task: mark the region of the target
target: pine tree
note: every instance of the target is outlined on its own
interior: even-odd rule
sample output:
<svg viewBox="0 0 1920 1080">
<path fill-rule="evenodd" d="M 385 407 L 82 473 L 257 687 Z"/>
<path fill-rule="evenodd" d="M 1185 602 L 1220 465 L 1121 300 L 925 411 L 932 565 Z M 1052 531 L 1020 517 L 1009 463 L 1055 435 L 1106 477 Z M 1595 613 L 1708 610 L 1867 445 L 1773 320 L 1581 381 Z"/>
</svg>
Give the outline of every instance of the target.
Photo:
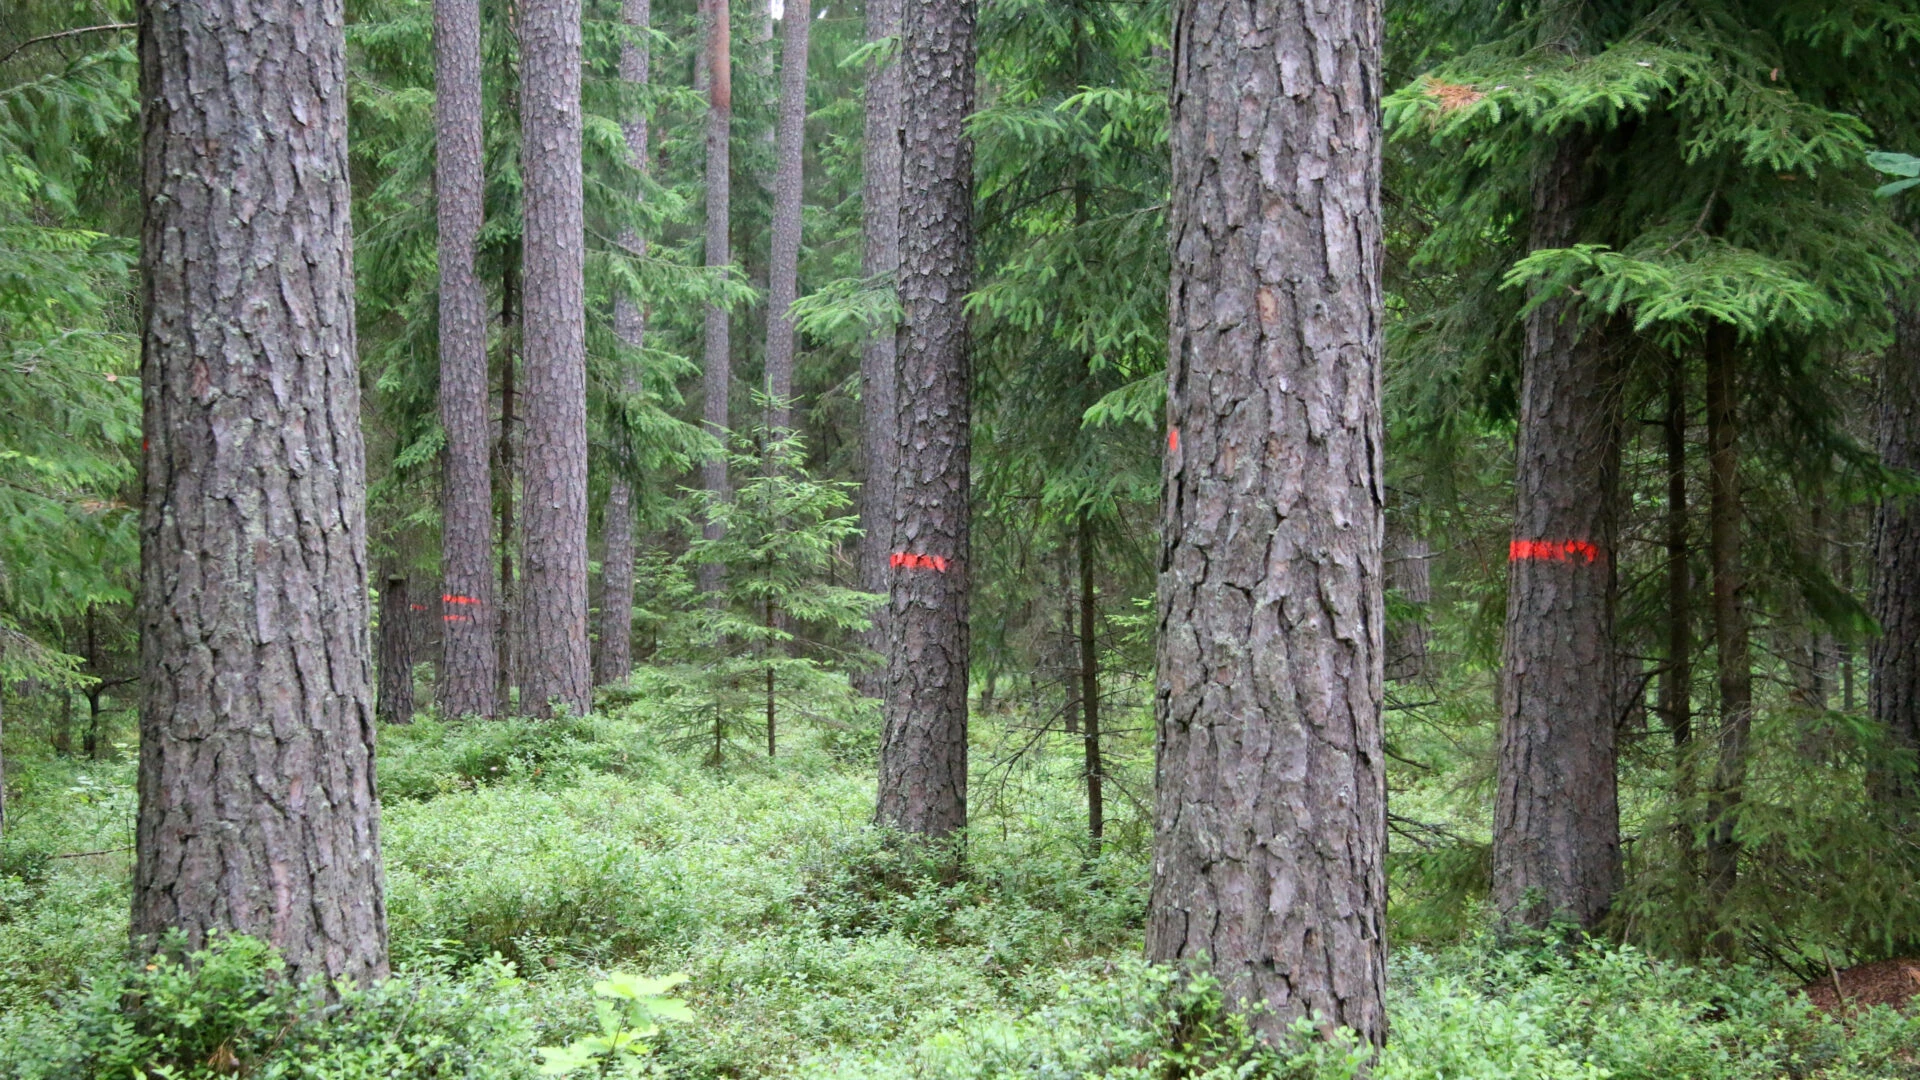
<svg viewBox="0 0 1920 1080">
<path fill-rule="evenodd" d="M 439 705 L 443 714 L 493 716 L 498 710 L 499 653 L 500 613 L 493 577 L 493 494 L 490 453 L 486 299 L 475 262 L 484 215 L 482 49 L 479 0 L 434 0 L 436 157 L 434 183 L 439 229 L 440 422 L 445 433 L 441 563 L 445 605 Z"/>
<path fill-rule="evenodd" d="M 146 408 L 141 611 L 143 694 L 131 935 L 141 949 L 178 927 L 196 948 L 215 930 L 257 934 L 282 952 L 291 978 L 374 980 L 387 974 L 387 933 L 373 761 L 363 460 L 351 255 L 343 6 L 258 0 L 244 10 L 154 1 L 141 5 L 145 175 L 143 384 Z M 208 147 L 218 148 L 220 168 L 206 169 Z M 281 137 L 258 139 L 263 122 Z M 308 178 L 283 191 L 284 176 Z"/>
<path fill-rule="evenodd" d="M 708 101 L 706 136 L 706 266 L 713 272 L 724 273 L 731 263 L 730 242 L 732 87 L 729 0 L 704 0 L 707 41 L 704 60 Z M 729 396 L 731 380 L 730 318 L 727 306 L 715 299 L 706 304 L 704 334 L 704 420 L 706 432 L 719 441 L 719 449 L 709 454 L 702 466 L 702 487 L 715 502 L 725 501 L 729 488 L 725 448 L 730 428 Z M 701 591 L 714 593 L 723 581 L 722 568 L 714 564 L 700 574 Z M 721 538 L 720 523 L 710 518 L 703 534 L 709 542 Z"/>
<path fill-rule="evenodd" d="M 604 684 L 624 680 L 632 669 L 631 644 L 634 576 L 634 514 L 630 456 L 616 453 L 609 478 L 609 489 L 603 513 L 603 597 L 595 682 Z M 622 44 L 618 73 L 629 89 L 644 93 L 649 83 L 650 49 L 645 36 L 650 30 L 652 0 L 623 0 L 622 21 L 631 37 Z M 639 299 L 623 288 L 614 295 L 613 329 L 620 346 L 637 354 L 645 342 L 646 312 Z M 650 172 L 648 120 L 644 106 L 634 107 L 622 127 L 631 167 L 644 178 Z M 646 240 L 639 230 L 629 227 L 621 233 L 621 245 L 637 258 L 646 255 Z M 621 389 L 630 395 L 638 390 L 638 382 L 630 368 L 623 375 Z"/>
<path fill-rule="evenodd" d="M 1873 577 L 1871 611 L 1881 631 L 1870 647 L 1870 708 L 1886 742 L 1883 761 L 1869 772 L 1869 792 L 1885 808 L 1910 815 L 1920 792 L 1915 756 L 1920 754 L 1920 500 L 1909 494 L 1884 497 L 1875 510 L 1872 533 Z M 1882 359 L 1877 427 L 1880 462 L 1886 468 L 1910 475 L 1920 470 L 1920 306 L 1909 303 L 1899 310 L 1895 342 Z"/>
<path fill-rule="evenodd" d="M 522 543 L 522 711 L 545 717 L 556 703 L 579 716 L 590 707 L 591 677 L 587 627 L 588 612 L 586 375 L 584 289 L 585 244 L 582 157 L 582 40 L 580 0 L 532 0 L 522 14 L 522 125 L 525 232 L 522 240 L 526 377 L 525 534 Z"/>
<path fill-rule="evenodd" d="M 772 226 L 765 361 L 769 413 L 768 425 L 775 433 L 793 430 L 792 414 L 795 332 L 789 309 L 798 295 L 798 264 L 802 235 L 802 207 L 809 31 L 812 18 L 809 0 L 788 0 L 782 21 L 783 34 L 774 211 Z"/>
<path fill-rule="evenodd" d="M 380 594 L 379 629 L 377 717 L 387 723 L 410 723 L 415 710 L 413 688 L 413 668 L 408 579 L 398 572 L 389 572 Z"/>
<path fill-rule="evenodd" d="M 896 58 L 903 0 L 867 0 L 864 32 L 869 48 L 891 47 L 869 61 L 864 96 L 864 132 L 862 174 L 862 275 L 869 281 L 884 281 L 889 299 L 896 295 L 894 277 L 899 262 L 900 148 L 900 66 Z M 873 328 L 863 337 L 860 360 L 862 479 L 860 499 L 860 581 L 866 591 L 883 594 L 889 587 L 888 555 L 892 552 L 893 494 L 899 447 L 896 435 L 896 329 L 890 318 L 886 325 Z M 866 643 L 875 653 L 886 648 L 886 608 L 876 610 Z"/>
<path fill-rule="evenodd" d="M 1380 149 L 1376 94 L 1382 36 L 1379 6 L 1360 0 L 1313 6 L 1281 0 L 1248 3 L 1190 0 L 1177 7 L 1172 106 L 1172 302 L 1156 682 L 1157 749 L 1154 850 L 1146 952 L 1156 962 L 1196 964 L 1207 956 L 1229 1002 L 1266 1006 L 1248 1018 L 1261 1039 L 1280 1043 L 1300 1016 L 1349 1028 L 1375 1045 L 1385 1038 L 1385 782 L 1382 737 L 1382 567 Z"/>
<path fill-rule="evenodd" d="M 887 621 L 888 653 L 877 819 L 884 825 L 918 837 L 943 838 L 966 826 L 970 546 L 970 340 L 965 303 L 973 271 L 973 151 L 963 126 L 974 105 L 974 5 L 971 0 L 931 0 L 906 6 L 901 34 L 902 130 L 899 293 L 903 319 L 897 336 L 896 423 L 900 453 L 894 493 L 894 562 Z"/>
</svg>

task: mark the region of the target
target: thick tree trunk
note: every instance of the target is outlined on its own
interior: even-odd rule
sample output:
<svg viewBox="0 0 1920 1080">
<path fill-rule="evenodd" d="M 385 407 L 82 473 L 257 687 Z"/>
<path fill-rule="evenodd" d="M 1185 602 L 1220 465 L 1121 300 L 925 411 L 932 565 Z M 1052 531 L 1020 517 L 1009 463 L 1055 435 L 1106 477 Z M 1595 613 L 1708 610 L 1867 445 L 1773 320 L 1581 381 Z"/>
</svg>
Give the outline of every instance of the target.
<svg viewBox="0 0 1920 1080">
<path fill-rule="evenodd" d="M 1104 833 L 1104 772 L 1100 740 L 1100 707 L 1096 593 L 1094 575 L 1094 538 L 1091 515 L 1083 513 L 1078 524 L 1079 574 L 1079 668 L 1083 714 L 1084 773 L 1091 854 L 1099 855 Z"/>
<path fill-rule="evenodd" d="M 522 16 L 522 108 L 524 200 L 523 268 L 526 385 L 525 530 L 521 545 L 524 589 L 521 650 L 522 712 L 546 717 L 557 704 L 580 716 L 590 708 L 591 678 L 588 635 L 587 464 L 585 368 L 581 0 L 526 0 Z"/>
<path fill-rule="evenodd" d="M 410 723 L 415 711 L 407 577 L 397 574 L 388 574 L 380 597 L 377 718 L 386 723 Z"/>
<path fill-rule="evenodd" d="M 918 557 L 895 568 L 891 579 L 884 731 L 881 750 L 878 820 L 887 826 L 924 837 L 944 837 L 966 825 L 970 546 L 970 338 L 964 305 L 973 269 L 972 146 L 963 129 L 974 102 L 974 5 L 972 0 L 927 0 L 907 6 L 902 26 L 903 146 L 899 287 L 904 319 L 897 338 L 897 426 L 900 458 L 892 533 L 897 549 Z"/>
<path fill-rule="evenodd" d="M 706 267 L 716 272 L 730 265 L 730 181 L 731 87 L 729 0 L 705 0 L 707 37 L 706 50 L 707 91 L 709 105 L 706 128 Z M 729 395 L 731 380 L 730 314 L 726 306 L 712 302 L 706 306 L 704 322 L 704 429 L 721 442 L 721 450 L 702 463 L 702 486 L 716 503 L 731 498 L 725 449 L 730 433 Z M 701 564 L 697 575 L 701 592 L 716 593 L 724 581 L 724 568 L 718 561 Z M 711 542 L 723 538 L 724 528 L 711 516 L 703 525 L 703 537 Z"/>
<path fill-rule="evenodd" d="M 1385 793 L 1382 717 L 1383 670 L 1380 139 L 1381 9 L 1371 0 L 1184 0 L 1176 8 L 1172 131 L 1169 417 L 1158 607 L 1155 845 L 1146 941 L 1151 960 L 1187 965 L 1208 957 L 1231 1004 L 1266 1006 L 1249 1019 L 1263 1040 L 1283 1041 L 1294 1019 L 1310 1013 L 1376 1044 L 1384 1039 Z"/>
<path fill-rule="evenodd" d="M 1692 689 L 1691 647 L 1692 643 L 1691 579 L 1689 565 L 1687 470 L 1687 413 L 1685 367 L 1683 358 L 1677 355 L 1669 358 L 1664 425 L 1667 487 L 1665 526 L 1667 612 L 1666 617 L 1666 662 L 1660 685 L 1659 710 L 1673 740 L 1679 770 L 1686 776 L 1692 733 L 1691 693 Z M 1690 786 L 1683 784 L 1681 790 L 1690 793 Z"/>
<path fill-rule="evenodd" d="M 1895 767 L 1877 766 L 1868 772 L 1869 795 L 1883 808 L 1911 814 L 1920 795 L 1920 777 L 1915 776 L 1913 755 L 1920 754 L 1920 499 L 1909 496 L 1884 499 L 1876 509 L 1873 527 L 1873 577 L 1870 608 L 1882 632 L 1869 649 L 1871 715 L 1882 730 L 1889 750 L 1907 757 Z M 1920 306 L 1905 306 L 1898 314 L 1895 343 L 1883 358 L 1877 426 L 1880 458 L 1885 467 L 1909 472 L 1920 470 Z"/>
<path fill-rule="evenodd" d="M 501 415 L 498 442 L 499 484 L 499 617 L 497 629 L 497 704 L 501 713 L 512 712 L 514 686 L 519 685 L 516 644 L 521 638 L 521 614 L 515 570 L 515 500 L 517 477 L 514 443 L 515 428 L 518 422 L 516 375 L 519 340 L 519 276 L 516 263 L 510 256 L 503 272 L 501 320 L 503 343 L 501 373 Z"/>
<path fill-rule="evenodd" d="M 492 575 L 492 491 L 490 470 L 486 301 L 474 262 L 484 211 L 481 20 L 478 0 L 434 0 L 436 146 L 435 183 L 439 238 L 440 413 L 444 432 L 442 566 L 446 603 L 439 704 L 445 716 L 497 715 L 498 653 L 495 638 L 500 622 Z"/>
<path fill-rule="evenodd" d="M 354 318 L 344 22 L 341 0 L 144 0 L 139 35 L 143 109 L 144 469 L 140 619 L 142 702 L 132 939 L 143 950 L 177 926 L 196 947 L 214 930 L 256 934 L 283 952 L 290 977 L 378 979 L 387 973 L 387 929 L 374 776 L 363 443 Z"/>
<path fill-rule="evenodd" d="M 1710 546 L 1713 580 L 1713 619 L 1717 651 L 1720 718 L 1717 759 L 1708 800 L 1707 893 L 1714 912 L 1720 911 L 1736 884 L 1741 847 L 1737 826 L 1747 767 L 1747 751 L 1753 713 L 1751 664 L 1742 547 L 1743 514 L 1738 479 L 1737 362 L 1735 330 L 1727 324 L 1715 324 L 1706 334 L 1706 405 L 1710 462 Z M 1715 932 L 1708 946 L 1719 955 L 1731 955 L 1737 946 L 1731 934 L 1723 928 Z"/>
<path fill-rule="evenodd" d="M 861 369 L 863 479 L 860 498 L 861 547 L 861 589 L 880 595 L 889 592 L 895 477 L 900 455 L 896 435 L 896 328 L 890 324 L 871 331 L 862 344 Z M 865 90 L 865 129 L 863 159 L 863 276 L 871 282 L 884 282 L 892 294 L 899 257 L 900 147 L 900 65 L 894 60 L 874 63 L 867 75 Z M 898 36 L 903 0 L 867 0 L 865 34 L 869 44 Z M 875 610 L 865 643 L 877 654 L 885 655 L 887 607 Z M 871 678 L 862 680 L 876 697 L 884 694 L 884 685 Z"/>
<path fill-rule="evenodd" d="M 605 684 L 624 680 L 632 671 L 631 637 L 634 554 L 634 513 L 630 472 L 634 466 L 625 446 L 616 452 L 604 514 L 602 616 L 595 682 Z M 624 0 L 621 19 L 636 36 L 621 49 L 620 77 L 633 88 L 644 89 L 649 81 L 650 52 L 644 36 L 650 25 L 650 0 Z M 614 331 L 622 346 L 637 353 L 645 343 L 646 311 L 637 298 L 618 291 L 614 299 Z M 644 110 L 636 110 L 623 127 L 632 167 L 644 176 L 649 170 L 649 128 Z M 622 245 L 638 257 L 646 252 L 646 238 L 631 227 L 622 233 Z M 630 366 L 622 380 L 628 394 L 639 391 L 636 373 Z"/>
<path fill-rule="evenodd" d="M 1621 876 L 1615 761 L 1620 682 L 1614 635 L 1616 513 L 1622 425 L 1618 354 L 1602 328 L 1583 328 L 1573 300 L 1564 298 L 1540 305 L 1527 319 L 1501 693 L 1502 707 L 1493 847 L 1493 898 L 1504 920 L 1539 927 L 1558 919 L 1591 929 L 1607 911 Z M 1584 176 L 1592 146 L 1582 138 L 1565 139 L 1535 179 L 1531 247 L 1536 250 L 1572 244 L 1589 189 Z"/>
<path fill-rule="evenodd" d="M 772 225 L 765 360 L 767 392 L 771 400 L 767 423 L 775 433 L 791 431 L 795 338 L 794 327 L 788 313 L 797 296 L 797 266 L 802 236 L 802 200 L 810 0 L 787 0 L 784 13 L 776 171 Z"/>
<path fill-rule="evenodd" d="M 1406 603 L 1419 606 L 1421 612 L 1416 618 L 1401 620 L 1389 618 L 1386 636 L 1385 673 L 1388 680 L 1407 681 L 1424 679 L 1429 671 L 1428 656 L 1431 634 L 1424 612 L 1432 597 L 1430 565 L 1431 553 L 1429 541 L 1405 526 L 1396 526 L 1390 517 L 1387 530 L 1386 559 L 1386 586 Z"/>
</svg>

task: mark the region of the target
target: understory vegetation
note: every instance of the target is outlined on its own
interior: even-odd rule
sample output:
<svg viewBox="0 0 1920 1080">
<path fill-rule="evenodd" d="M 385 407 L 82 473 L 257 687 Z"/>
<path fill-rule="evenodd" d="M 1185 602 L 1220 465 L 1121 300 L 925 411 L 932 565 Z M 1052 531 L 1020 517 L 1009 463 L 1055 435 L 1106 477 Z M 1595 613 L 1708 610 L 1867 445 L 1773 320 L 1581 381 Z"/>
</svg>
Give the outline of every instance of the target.
<svg viewBox="0 0 1920 1080">
<path fill-rule="evenodd" d="M 597 1034 L 594 985 L 612 973 L 682 973 L 691 1020 L 664 1020 L 639 1055 L 599 1058 L 571 1075 L 990 1078 L 1350 1077 L 1366 1058 L 1339 1043 L 1302 1040 L 1287 1054 L 1260 1048 L 1210 984 L 1141 963 L 1148 841 L 1135 804 L 1119 799 L 1099 857 L 1087 857 L 1073 746 L 1058 734 L 1031 741 L 1017 712 L 976 723 L 975 809 L 963 875 L 898 850 L 871 827 L 873 718 L 793 730 L 775 761 L 738 757 L 716 771 L 698 746 L 664 750 L 676 716 L 616 692 L 603 713 L 557 721 L 447 722 L 430 717 L 382 729 L 379 766 L 395 979 L 324 1003 L 275 978 L 272 951 L 244 938 L 220 941 L 185 963 L 124 961 L 134 768 L 123 755 L 92 763 L 33 750 L 31 723 L 19 723 L 14 820 L 0 862 L 0 1077 L 534 1077 L 543 1066 L 537 1047 L 560 1048 Z M 1678 965 L 1628 945 L 1497 941 L 1479 912 L 1480 892 L 1419 886 L 1447 880 L 1430 849 L 1396 840 L 1396 946 L 1390 965 L 1391 1040 L 1371 1075 L 1395 1078 L 1920 1078 L 1920 1018 L 1877 1007 L 1837 1020 L 1814 1009 L 1779 965 Z"/>
</svg>

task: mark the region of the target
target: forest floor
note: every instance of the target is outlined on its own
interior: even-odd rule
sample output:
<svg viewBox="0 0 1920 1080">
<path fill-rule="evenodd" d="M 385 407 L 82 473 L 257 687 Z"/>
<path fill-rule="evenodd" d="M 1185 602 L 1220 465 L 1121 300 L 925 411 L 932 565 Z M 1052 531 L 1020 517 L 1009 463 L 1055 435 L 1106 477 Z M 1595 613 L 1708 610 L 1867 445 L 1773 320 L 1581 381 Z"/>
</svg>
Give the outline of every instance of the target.
<svg viewBox="0 0 1920 1080">
<path fill-rule="evenodd" d="M 186 1075 L 532 1076 L 535 1046 L 565 1043 L 594 1027 L 592 986 L 610 972 L 683 973 L 694 1020 L 665 1025 L 640 1076 L 809 1078 L 1330 1077 L 1351 1075 L 1360 1057 L 1322 1048 L 1288 1058 L 1257 1052 L 1205 985 L 1182 984 L 1139 963 L 1148 840 L 1136 808 L 1123 799 L 1101 856 L 1085 857 L 1074 749 L 1058 736 L 1008 764 L 997 754 L 1025 737 L 1004 719 L 979 724 L 968 872 L 958 880 L 896 854 L 870 827 L 874 742 L 870 730 L 800 726 L 772 764 L 741 742 L 721 769 L 703 763 L 704 748 L 675 749 L 638 704 L 613 714 L 547 724 L 421 722 L 383 730 L 379 768 L 394 970 L 425 987 L 409 1007 L 426 1012 L 449 1000 L 477 1016 L 461 1070 L 357 1071 L 315 1052 L 275 1073 L 286 1029 L 236 1058 L 234 1035 Z M 1877 1008 L 1840 1023 L 1813 1009 L 1788 978 L 1748 966 L 1699 970 L 1615 946 L 1510 948 L 1472 930 L 1454 944 L 1396 947 L 1391 964 L 1392 1041 L 1372 1075 L 1395 1078 L 1920 1078 L 1920 1017 Z M 108 1075 L 55 1047 L 100 1037 L 103 994 L 77 993 L 122 973 L 134 793 L 129 759 L 84 764 L 38 751 L 10 724 L 11 828 L 0 851 L 0 1078 Z"/>
</svg>

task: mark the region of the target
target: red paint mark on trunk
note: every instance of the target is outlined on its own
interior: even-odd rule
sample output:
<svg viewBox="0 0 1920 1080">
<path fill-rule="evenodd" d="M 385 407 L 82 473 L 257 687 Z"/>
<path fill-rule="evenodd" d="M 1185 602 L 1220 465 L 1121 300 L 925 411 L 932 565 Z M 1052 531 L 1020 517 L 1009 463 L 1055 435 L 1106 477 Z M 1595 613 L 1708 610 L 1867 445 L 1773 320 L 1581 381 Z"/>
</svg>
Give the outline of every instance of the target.
<svg viewBox="0 0 1920 1080">
<path fill-rule="evenodd" d="M 890 565 L 895 568 L 916 569 L 930 569 L 944 573 L 948 567 L 948 561 L 944 556 L 899 552 L 895 552 L 890 557 Z"/>
<path fill-rule="evenodd" d="M 1510 561 L 1533 560 L 1566 562 L 1583 560 L 1587 564 L 1597 563 L 1600 559 L 1599 549 L 1589 541 L 1579 540 L 1552 541 L 1544 540 L 1513 540 L 1510 545 Z"/>
<path fill-rule="evenodd" d="M 481 602 L 479 599 L 471 597 L 447 594 L 442 597 L 444 603 L 470 605 L 476 605 Z"/>
<path fill-rule="evenodd" d="M 427 610 L 427 605 L 423 604 L 412 604 L 410 606 L 411 610 L 418 611 L 423 611 Z"/>
<path fill-rule="evenodd" d="M 443 621 L 451 622 L 454 621 L 466 621 L 471 619 L 471 616 L 460 614 L 448 614 L 443 616 Z"/>
<path fill-rule="evenodd" d="M 1177 428 L 1169 429 L 1168 440 L 1168 449 L 1169 453 L 1174 453 L 1178 451 L 1179 445 L 1179 433 Z"/>
</svg>

